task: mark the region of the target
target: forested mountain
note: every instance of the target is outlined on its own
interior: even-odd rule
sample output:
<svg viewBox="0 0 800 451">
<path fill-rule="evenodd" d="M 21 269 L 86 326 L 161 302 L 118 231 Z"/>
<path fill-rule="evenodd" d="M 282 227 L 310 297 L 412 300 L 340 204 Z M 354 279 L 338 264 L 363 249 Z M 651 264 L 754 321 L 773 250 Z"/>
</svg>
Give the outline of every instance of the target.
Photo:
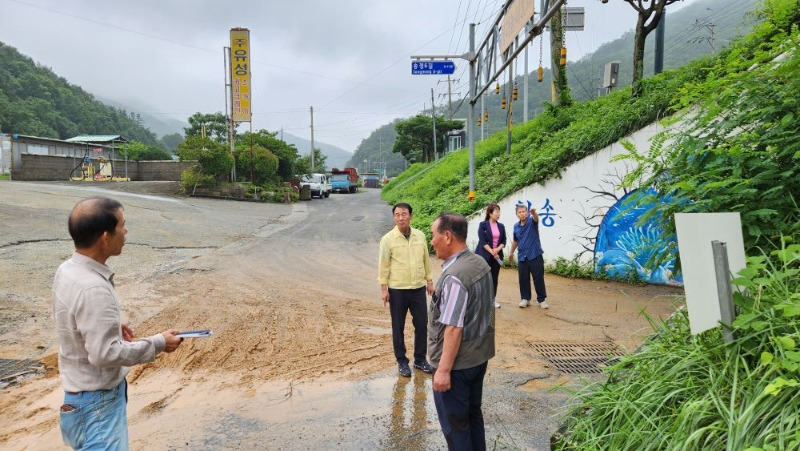
<svg viewBox="0 0 800 451">
<path fill-rule="evenodd" d="M 185 120 L 180 120 L 160 115 L 153 114 L 146 112 L 154 108 L 143 103 L 136 103 L 122 102 L 100 96 L 95 96 L 96 99 L 105 104 L 119 109 L 136 111 L 137 118 L 141 117 L 142 125 L 149 129 L 158 137 L 162 137 L 166 135 L 172 135 L 177 133 L 183 136 L 183 129 L 189 125 Z"/>
<path fill-rule="evenodd" d="M 355 167 L 361 172 L 380 172 L 384 167 L 388 176 L 394 176 L 404 171 L 407 167 L 406 160 L 398 153 L 393 153 L 392 148 L 397 136 L 395 124 L 401 120 L 399 119 L 389 124 L 384 125 L 372 132 L 370 136 L 363 140 L 359 145 L 352 158 L 348 161 L 347 166 Z"/>
<path fill-rule="evenodd" d="M 352 153 L 339 147 L 329 144 L 321 142 L 317 140 L 314 144 L 315 148 L 319 149 L 321 153 L 327 157 L 326 162 L 328 169 L 346 167 L 348 160 L 352 157 Z M 309 155 L 311 146 L 309 140 L 287 133 L 281 133 L 281 137 L 283 141 L 296 147 L 301 155 Z"/>
<path fill-rule="evenodd" d="M 79 87 L 71 84 L 48 68 L 36 63 L 30 58 L 21 54 L 14 48 L 0 42 L 0 131 L 7 133 L 14 133 L 61 139 L 65 139 L 84 134 L 119 134 L 130 140 L 137 141 L 154 146 L 159 145 L 156 136 L 144 126 L 141 115 L 105 105 Z"/>
<path fill-rule="evenodd" d="M 667 8 L 664 47 L 664 69 L 677 68 L 697 59 L 714 54 L 736 37 L 744 35 L 752 29 L 753 21 L 747 14 L 757 5 L 757 0 L 700 0 L 692 3 L 673 13 Z M 632 64 L 635 21 L 632 21 L 627 32 L 617 39 L 602 45 L 594 52 L 577 61 L 568 61 L 567 74 L 570 92 L 573 99 L 581 101 L 602 96 L 603 71 L 607 62 L 620 61 L 619 88 L 630 85 L 632 76 Z M 544 108 L 543 103 L 551 101 L 551 83 L 552 75 L 548 61 L 544 61 L 544 79 L 542 83 L 537 82 L 538 50 L 540 38 L 536 38 L 529 50 L 529 119 L 533 117 Z M 501 79 L 501 91 L 499 95 L 488 89 L 484 102 L 485 108 L 489 113 L 490 121 L 484 132 L 486 136 L 505 128 L 506 112 L 499 107 L 505 87 Z M 644 59 L 644 77 L 652 76 L 654 71 L 654 52 L 656 31 L 647 37 Z M 520 96 L 513 106 L 514 122 L 522 121 L 524 72 L 521 66 L 516 79 Z M 464 102 L 459 110 L 455 111 L 454 117 L 465 118 L 468 114 L 468 103 Z M 545 46 L 549 45 L 549 34 L 544 32 Z M 598 19 L 586 17 L 586 22 Z M 446 109 L 442 108 L 438 113 L 445 114 Z M 521 57 L 518 64 L 522 64 Z"/>
<path fill-rule="evenodd" d="M 757 5 L 757 0 L 699 0 L 673 13 L 667 7 L 665 37 L 664 69 L 676 68 L 698 59 L 715 53 L 736 37 L 746 34 L 752 29 L 753 21 L 748 14 Z M 567 74 L 571 97 L 581 102 L 602 95 L 601 89 L 604 67 L 606 63 L 616 60 L 620 61 L 619 88 L 630 84 L 632 76 L 632 63 L 635 20 L 629 24 L 629 31 L 617 39 L 602 45 L 594 52 L 577 61 L 568 61 Z M 391 161 L 386 170 L 391 177 L 403 170 L 404 162 L 401 157 L 399 165 L 395 160 L 398 154 L 381 155 L 378 136 L 383 136 L 382 147 L 384 153 L 392 148 L 395 134 L 393 124 L 388 124 L 376 130 L 358 146 L 351 163 L 357 165 L 364 161 Z M 544 61 L 544 81 L 537 83 L 536 70 L 539 58 L 538 51 L 540 38 L 536 38 L 529 49 L 529 96 L 528 107 L 530 120 L 544 108 L 544 103 L 551 100 L 551 74 L 548 61 Z M 506 111 L 500 108 L 501 99 L 506 87 L 500 79 L 501 89 L 499 94 L 495 94 L 493 89 L 488 90 L 484 99 L 484 106 L 489 116 L 488 123 L 484 122 L 483 132 L 486 137 L 506 127 Z M 524 70 L 521 57 L 516 79 L 519 93 L 518 101 L 513 102 L 514 123 L 522 122 Z M 653 75 L 655 31 L 648 36 L 644 60 L 645 78 Z M 454 107 L 461 106 L 453 112 L 453 118 L 466 118 L 468 114 L 468 103 L 460 100 L 453 100 Z M 437 109 L 437 115 L 447 115 L 447 105 Z M 549 34 L 544 32 L 545 46 L 549 45 Z M 481 131 L 479 127 L 476 131 L 476 139 L 480 139 Z M 599 19 L 587 17 L 586 22 Z"/>
</svg>

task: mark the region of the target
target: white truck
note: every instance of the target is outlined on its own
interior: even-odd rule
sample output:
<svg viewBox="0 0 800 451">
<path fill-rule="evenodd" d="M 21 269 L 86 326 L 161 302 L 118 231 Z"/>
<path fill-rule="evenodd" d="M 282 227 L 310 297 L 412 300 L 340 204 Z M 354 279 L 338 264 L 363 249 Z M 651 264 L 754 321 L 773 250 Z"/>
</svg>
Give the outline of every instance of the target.
<svg viewBox="0 0 800 451">
<path fill-rule="evenodd" d="M 300 185 L 310 185 L 311 197 L 316 196 L 320 198 L 320 199 L 329 197 L 331 193 L 331 187 L 327 175 L 320 173 L 315 173 L 311 174 L 307 174 L 302 177 Z"/>
</svg>

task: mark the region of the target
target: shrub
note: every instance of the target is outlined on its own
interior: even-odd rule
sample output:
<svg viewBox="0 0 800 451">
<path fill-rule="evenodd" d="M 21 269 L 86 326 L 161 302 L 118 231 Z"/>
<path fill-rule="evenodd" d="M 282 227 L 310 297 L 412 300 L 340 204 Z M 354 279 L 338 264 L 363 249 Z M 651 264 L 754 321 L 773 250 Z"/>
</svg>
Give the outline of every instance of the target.
<svg viewBox="0 0 800 451">
<path fill-rule="evenodd" d="M 657 334 L 636 353 L 624 357 L 607 369 L 608 380 L 593 385 L 577 394 L 581 402 L 575 407 L 565 428 L 556 438 L 555 449 L 586 450 L 635 449 L 639 450 L 728 449 L 771 450 L 800 449 L 800 357 L 800 268 L 800 245 L 790 244 L 762 256 L 749 258 L 747 267 L 733 282 L 748 290 L 734 297 L 739 316 L 732 325 L 735 341 L 729 345 L 722 340 L 721 327 L 692 336 L 686 311 L 680 309 L 669 323 L 653 324 Z"/>
<path fill-rule="evenodd" d="M 192 192 L 197 187 L 207 187 L 216 185 L 216 180 L 214 176 L 201 173 L 195 169 L 187 169 L 182 172 L 181 177 L 181 187 L 187 192 Z"/>
</svg>

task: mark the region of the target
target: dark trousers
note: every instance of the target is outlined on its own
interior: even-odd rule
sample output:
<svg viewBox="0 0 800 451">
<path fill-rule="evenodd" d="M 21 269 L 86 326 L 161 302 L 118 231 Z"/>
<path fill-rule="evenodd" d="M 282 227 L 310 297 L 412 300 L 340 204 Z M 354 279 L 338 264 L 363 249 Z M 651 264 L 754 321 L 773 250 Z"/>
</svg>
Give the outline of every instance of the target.
<svg viewBox="0 0 800 451">
<path fill-rule="evenodd" d="M 415 289 L 395 289 L 389 288 L 389 304 L 392 323 L 393 343 L 394 352 L 398 363 L 408 363 L 404 338 L 404 331 L 407 314 L 410 310 L 414 329 L 414 362 L 426 361 L 427 341 L 427 316 L 426 287 Z"/>
<path fill-rule="evenodd" d="M 531 300 L 531 287 L 530 280 L 532 276 L 534 286 L 537 296 L 537 302 L 541 303 L 546 300 L 547 296 L 544 278 L 544 264 L 543 257 L 541 255 L 530 261 L 518 261 L 518 271 L 521 299 L 527 300 Z"/>
<path fill-rule="evenodd" d="M 438 418 L 449 449 L 454 450 L 485 450 L 486 446 L 484 422 L 481 408 L 483 381 L 488 366 L 488 362 L 472 368 L 451 371 L 451 389 L 446 392 L 433 392 L 434 400 Z"/>
<path fill-rule="evenodd" d="M 498 286 L 499 274 L 500 269 L 500 265 L 495 258 L 490 258 L 488 263 L 490 267 L 493 284 L 494 289 L 493 294 L 493 299 L 496 299 Z"/>
</svg>

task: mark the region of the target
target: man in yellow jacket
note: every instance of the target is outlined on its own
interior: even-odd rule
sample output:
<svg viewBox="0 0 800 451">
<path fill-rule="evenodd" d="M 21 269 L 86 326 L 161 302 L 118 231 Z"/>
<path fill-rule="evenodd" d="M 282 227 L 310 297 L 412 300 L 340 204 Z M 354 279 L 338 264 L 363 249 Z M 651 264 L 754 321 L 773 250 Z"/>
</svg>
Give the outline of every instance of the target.
<svg viewBox="0 0 800 451">
<path fill-rule="evenodd" d="M 404 328 L 408 311 L 410 311 L 414 328 L 414 367 L 430 374 L 433 370 L 426 356 L 427 338 L 427 304 L 426 291 L 429 296 L 433 293 L 433 285 L 426 239 L 423 232 L 410 226 L 412 218 L 412 207 L 406 203 L 397 203 L 392 209 L 395 226 L 392 230 L 382 237 L 380 244 L 379 263 L 379 280 L 384 307 L 389 306 L 392 321 L 393 347 L 400 375 L 410 378 L 411 374 L 404 339 Z"/>
</svg>

